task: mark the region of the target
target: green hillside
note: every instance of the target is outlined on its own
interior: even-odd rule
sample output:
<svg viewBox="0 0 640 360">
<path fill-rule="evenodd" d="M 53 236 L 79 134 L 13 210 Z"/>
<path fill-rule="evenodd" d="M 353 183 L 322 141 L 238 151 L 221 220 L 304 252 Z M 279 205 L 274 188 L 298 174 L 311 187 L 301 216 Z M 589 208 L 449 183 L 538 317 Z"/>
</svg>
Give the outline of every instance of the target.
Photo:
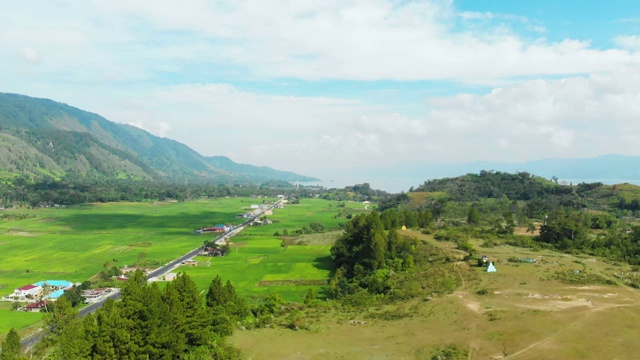
<svg viewBox="0 0 640 360">
<path fill-rule="evenodd" d="M 310 181 L 318 179 L 264 167 L 236 163 L 225 157 L 205 157 L 180 142 L 155 136 L 141 129 L 128 125 L 114 123 L 98 115 L 47 99 L 38 99 L 21 95 L 0 93 L 0 165 L 11 174 L 26 175 L 29 179 L 44 176 L 55 178 L 69 177 L 74 178 L 103 179 L 124 178 L 145 180 L 171 178 L 188 179 L 198 181 L 216 182 L 281 180 L 286 181 Z"/>
</svg>

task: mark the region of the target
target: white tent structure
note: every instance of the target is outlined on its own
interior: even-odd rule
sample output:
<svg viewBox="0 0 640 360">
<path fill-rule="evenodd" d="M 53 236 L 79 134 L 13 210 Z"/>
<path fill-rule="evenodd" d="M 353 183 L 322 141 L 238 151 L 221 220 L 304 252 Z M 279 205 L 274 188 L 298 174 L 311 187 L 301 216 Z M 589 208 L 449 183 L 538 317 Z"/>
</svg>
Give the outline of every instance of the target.
<svg viewBox="0 0 640 360">
<path fill-rule="evenodd" d="M 486 272 L 497 272 L 497 269 L 495 267 L 492 262 L 490 262 L 486 270 Z"/>
</svg>

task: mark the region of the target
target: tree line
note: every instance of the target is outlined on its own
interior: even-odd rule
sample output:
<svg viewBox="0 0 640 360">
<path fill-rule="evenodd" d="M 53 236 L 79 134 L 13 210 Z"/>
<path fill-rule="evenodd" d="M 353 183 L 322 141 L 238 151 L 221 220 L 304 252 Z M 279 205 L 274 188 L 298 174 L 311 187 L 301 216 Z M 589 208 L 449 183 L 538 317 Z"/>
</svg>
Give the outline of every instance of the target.
<svg viewBox="0 0 640 360">
<path fill-rule="evenodd" d="M 78 312 L 64 295 L 57 301 L 53 311 L 44 316 L 50 333 L 43 343 L 49 358 L 73 359 L 226 359 L 239 357 L 238 352 L 224 338 L 233 332 L 236 322 L 243 319 L 249 312 L 249 308 L 230 283 L 223 284 L 219 276 L 213 280 L 203 298 L 194 282 L 185 274 L 181 274 L 162 290 L 153 282 L 150 286 L 142 271 L 138 271 L 123 285 L 121 301 L 107 300 L 103 307 L 83 318 L 78 317 Z"/>
</svg>

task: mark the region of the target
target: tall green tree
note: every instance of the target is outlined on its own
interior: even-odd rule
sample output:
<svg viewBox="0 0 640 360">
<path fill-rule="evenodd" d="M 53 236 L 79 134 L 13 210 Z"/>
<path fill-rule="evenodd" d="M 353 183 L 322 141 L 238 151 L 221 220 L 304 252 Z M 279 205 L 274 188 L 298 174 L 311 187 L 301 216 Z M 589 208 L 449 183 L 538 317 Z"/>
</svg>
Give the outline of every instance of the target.
<svg viewBox="0 0 640 360">
<path fill-rule="evenodd" d="M 2 348 L 0 354 L 0 360 L 18 360 L 23 359 L 21 352 L 21 348 L 20 337 L 15 328 L 11 328 L 4 341 L 2 344 Z"/>
<path fill-rule="evenodd" d="M 91 356 L 92 345 L 89 341 L 89 337 L 85 333 L 84 325 L 82 319 L 77 317 L 68 323 L 66 327 L 59 337 L 59 350 L 61 358 L 66 359 L 89 359 Z"/>
<path fill-rule="evenodd" d="M 476 225 L 480 223 L 480 215 L 476 207 L 472 206 L 469 211 L 467 217 L 467 223 L 471 225 Z"/>
<path fill-rule="evenodd" d="M 46 324 L 50 328 L 54 338 L 60 336 L 78 315 L 78 311 L 72 307 L 72 304 L 68 301 L 66 297 L 62 296 L 56 302 L 53 311 L 46 314 L 44 318 Z"/>
<path fill-rule="evenodd" d="M 207 313 L 203 306 L 203 300 L 199 292 L 195 283 L 188 275 L 182 273 L 171 283 L 166 286 L 165 293 L 165 299 L 169 300 L 168 305 L 170 314 L 172 315 L 172 329 L 174 333 L 179 333 L 185 338 L 184 347 L 197 346 L 205 345 L 211 335 L 211 330 L 208 321 Z"/>
</svg>

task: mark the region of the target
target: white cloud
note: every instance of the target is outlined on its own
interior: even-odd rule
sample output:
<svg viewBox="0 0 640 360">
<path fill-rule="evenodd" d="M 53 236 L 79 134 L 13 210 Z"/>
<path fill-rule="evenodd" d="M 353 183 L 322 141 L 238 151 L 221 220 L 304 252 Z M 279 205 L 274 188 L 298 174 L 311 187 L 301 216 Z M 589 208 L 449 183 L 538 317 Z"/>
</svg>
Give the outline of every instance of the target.
<svg viewBox="0 0 640 360">
<path fill-rule="evenodd" d="M 486 95 L 462 94 L 451 97 L 432 99 L 429 103 L 432 109 L 426 120 L 430 123 L 439 124 L 437 128 L 433 127 L 430 135 L 456 145 L 447 149 L 448 159 L 460 161 L 485 160 L 508 161 L 523 161 L 536 158 L 569 156 L 580 157 L 611 153 L 640 154 L 640 145 L 637 141 L 640 127 L 640 76 L 636 71 L 622 71 L 611 74 L 569 78 L 554 81 L 534 80 L 495 89 Z"/>
<path fill-rule="evenodd" d="M 157 2 L 150 0 L 131 1 L 123 0 L 84 2 L 80 4 L 66 0 L 30 7 L 23 4 L 4 7 L 0 28 L 6 48 L 39 45 L 47 56 L 50 72 L 81 81 L 139 81 L 166 73 L 189 72 L 191 64 L 214 71 L 220 66 L 241 67 L 245 76 L 275 78 L 375 80 L 379 79 L 410 80 L 446 79 L 469 83 L 495 84 L 497 80 L 515 77 L 578 74 L 611 71 L 631 64 L 640 65 L 640 54 L 633 48 L 602 50 L 592 48 L 588 40 L 568 39 L 554 43 L 543 38 L 531 40 L 500 24 L 462 28 L 455 26 L 457 18 L 474 19 L 497 19 L 520 23 L 536 31 L 545 31 L 544 26 L 532 23 L 527 17 L 487 12 L 456 12 L 452 1 L 441 0 L 400 2 L 389 0 L 357 1 L 280 1 L 248 0 L 235 2 L 195 0 Z M 620 37 L 620 43 L 628 44 L 634 37 Z"/>
<path fill-rule="evenodd" d="M 638 35 L 620 35 L 622 36 L 618 36 L 613 39 L 614 43 L 621 47 L 625 49 L 630 49 L 628 50 L 636 51 L 640 50 L 640 36 Z"/>
<path fill-rule="evenodd" d="M 416 161 L 463 162 L 484 160 L 501 161 L 521 161 L 549 157 L 581 157 L 613 153 L 640 154 L 640 74 L 628 70 L 611 74 L 553 80 L 533 80 L 497 88 L 485 94 L 462 94 L 430 100 L 425 106 L 425 116 L 421 118 L 408 117 L 381 106 L 373 107 L 358 101 L 339 98 L 261 95 L 226 84 L 208 84 L 165 87 L 151 93 L 132 95 L 144 100 L 112 105 L 100 112 L 112 119 L 134 122 L 156 134 L 176 139 L 207 155 L 223 154 L 245 163 L 262 164 L 319 176 L 328 171 L 350 170 Z"/>
<path fill-rule="evenodd" d="M 126 98 L 118 103 L 100 104 L 94 110 L 108 118 L 143 128 L 158 136 L 165 136 L 185 143 L 204 155 L 226 155 L 240 162 L 265 165 L 319 175 L 328 170 L 343 169 L 381 164 L 392 160 L 393 156 L 401 156 L 428 134 L 428 127 L 425 121 L 406 117 L 379 106 L 371 106 L 355 100 L 323 97 L 279 96 L 269 96 L 243 90 L 228 84 L 202 84 L 164 87 L 147 93 L 128 94 Z"/>
</svg>

